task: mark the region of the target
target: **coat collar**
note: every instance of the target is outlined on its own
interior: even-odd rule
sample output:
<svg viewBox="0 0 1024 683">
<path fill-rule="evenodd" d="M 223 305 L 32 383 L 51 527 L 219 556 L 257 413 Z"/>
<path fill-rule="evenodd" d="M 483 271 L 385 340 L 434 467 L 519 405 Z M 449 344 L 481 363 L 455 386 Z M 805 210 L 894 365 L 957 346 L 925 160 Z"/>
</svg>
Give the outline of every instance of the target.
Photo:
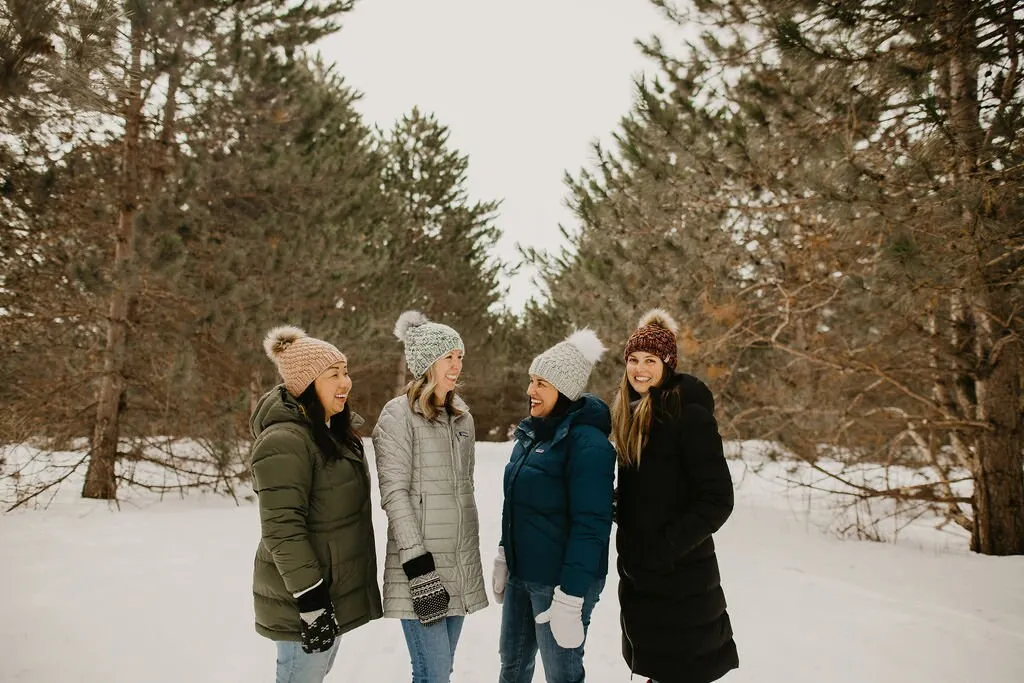
<svg viewBox="0 0 1024 683">
<path fill-rule="evenodd" d="M 542 422 L 543 418 L 528 417 L 521 421 L 514 432 L 514 439 L 534 441 L 540 439 L 549 440 L 553 446 L 567 437 L 574 425 L 580 421 L 597 426 L 603 422 L 608 422 L 603 431 L 607 434 L 610 430 L 610 423 L 608 415 L 608 408 L 595 397 L 585 393 L 578 401 L 574 402 L 568 411 L 552 429 L 552 425 Z"/>
<path fill-rule="evenodd" d="M 574 421 L 571 413 L 565 416 L 552 432 L 549 426 L 540 422 L 538 418 L 527 418 L 521 421 L 514 432 L 514 438 L 521 441 L 527 441 L 550 440 L 552 447 L 567 436 Z"/>
<path fill-rule="evenodd" d="M 457 393 L 453 398 L 453 406 L 462 413 L 460 415 L 455 417 L 455 420 L 461 420 L 469 411 L 469 406 Z M 411 410 L 416 414 L 422 417 L 426 417 L 423 412 L 418 400 L 411 402 Z M 446 413 L 447 411 L 443 408 L 441 412 Z"/>
<path fill-rule="evenodd" d="M 651 400 L 656 403 L 663 401 L 666 394 L 677 390 L 681 383 L 682 375 L 678 373 L 673 372 L 670 376 L 666 378 L 657 386 L 650 388 Z"/>
</svg>

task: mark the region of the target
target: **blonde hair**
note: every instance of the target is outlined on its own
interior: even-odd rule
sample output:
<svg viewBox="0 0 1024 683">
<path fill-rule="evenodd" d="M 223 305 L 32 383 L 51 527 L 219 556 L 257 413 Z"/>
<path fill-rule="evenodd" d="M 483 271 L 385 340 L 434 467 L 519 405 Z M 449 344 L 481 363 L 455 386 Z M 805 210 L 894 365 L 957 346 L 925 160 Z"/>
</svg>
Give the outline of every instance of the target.
<svg viewBox="0 0 1024 683">
<path fill-rule="evenodd" d="M 624 465 L 639 466 L 642 453 L 649 437 L 653 410 L 649 391 L 642 396 L 635 410 L 631 410 L 630 384 L 624 372 L 612 409 L 612 435 L 619 462 Z"/>
<path fill-rule="evenodd" d="M 434 420 L 440 413 L 439 407 L 435 402 L 435 390 L 437 385 L 434 368 L 430 366 L 422 377 L 412 380 L 405 388 L 405 393 L 409 401 L 410 407 L 414 409 L 418 403 L 421 413 L 429 420 Z M 462 414 L 462 411 L 455 407 L 454 402 L 456 394 L 454 390 L 447 393 L 443 405 L 448 414 L 454 417 Z"/>
</svg>

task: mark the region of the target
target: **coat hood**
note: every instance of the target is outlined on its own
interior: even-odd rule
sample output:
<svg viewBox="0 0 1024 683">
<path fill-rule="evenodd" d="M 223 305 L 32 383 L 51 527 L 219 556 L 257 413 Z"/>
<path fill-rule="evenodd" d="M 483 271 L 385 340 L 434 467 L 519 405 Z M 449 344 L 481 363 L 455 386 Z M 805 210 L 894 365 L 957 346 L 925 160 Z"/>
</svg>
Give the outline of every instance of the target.
<svg viewBox="0 0 1024 683">
<path fill-rule="evenodd" d="M 287 392 L 283 384 L 276 386 L 259 399 L 256 408 L 250 418 L 250 431 L 253 439 L 257 438 L 260 434 L 272 425 L 280 423 L 290 422 L 305 426 L 311 424 L 299 402 Z"/>
<path fill-rule="evenodd" d="M 705 383 L 696 377 L 685 373 L 674 373 L 660 386 L 652 389 L 652 399 L 656 401 L 664 401 L 669 393 L 673 393 L 678 396 L 682 405 L 693 404 L 700 406 L 713 415 L 715 408 L 715 401 L 712 393 Z"/>
</svg>

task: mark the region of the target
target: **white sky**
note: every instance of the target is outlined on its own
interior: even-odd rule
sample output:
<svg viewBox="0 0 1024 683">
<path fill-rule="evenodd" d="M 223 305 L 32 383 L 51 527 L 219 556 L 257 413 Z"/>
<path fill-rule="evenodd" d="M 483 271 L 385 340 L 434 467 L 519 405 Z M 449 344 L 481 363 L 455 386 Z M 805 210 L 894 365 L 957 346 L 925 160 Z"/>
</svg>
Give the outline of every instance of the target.
<svg viewBox="0 0 1024 683">
<path fill-rule="evenodd" d="M 557 225 L 575 226 L 574 217 L 565 205 L 564 171 L 574 174 L 592 161 L 591 144 L 597 138 L 606 141 L 632 103 L 634 76 L 654 66 L 642 57 L 632 41 L 665 31 L 669 25 L 646 0 L 360 0 L 346 17 L 343 30 L 320 44 L 325 58 L 334 61 L 349 85 L 364 93 L 357 107 L 369 123 L 387 129 L 414 106 L 435 114 L 451 131 L 450 143 L 469 157 L 469 192 L 473 200 L 503 199 L 497 224 L 504 232 L 495 254 L 505 260 L 516 260 L 516 242 L 550 251 L 563 244 Z M 517 312 L 535 292 L 528 272 L 512 279 L 506 304 Z"/>
</svg>

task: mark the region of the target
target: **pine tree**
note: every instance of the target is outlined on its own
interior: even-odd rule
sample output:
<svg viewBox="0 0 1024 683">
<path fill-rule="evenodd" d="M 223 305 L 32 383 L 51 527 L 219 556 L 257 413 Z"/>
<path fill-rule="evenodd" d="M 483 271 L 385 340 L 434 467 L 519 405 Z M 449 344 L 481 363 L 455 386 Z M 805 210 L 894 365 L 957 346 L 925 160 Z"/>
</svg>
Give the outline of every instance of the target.
<svg viewBox="0 0 1024 683">
<path fill-rule="evenodd" d="M 289 323 L 332 341 L 351 356 L 373 302 L 358 301 L 355 293 L 381 276 L 383 267 L 366 247 L 388 221 L 388 201 L 379 187 L 382 161 L 372 136 L 351 105 L 356 95 L 319 61 L 282 58 L 267 52 L 253 55 L 239 87 L 230 98 L 209 103 L 189 125 L 195 141 L 174 192 L 142 214 L 139 224 L 147 238 L 139 251 L 148 273 L 146 303 L 136 323 L 140 340 L 133 364 L 147 364 L 155 347 L 167 346 L 166 374 L 152 379 L 153 389 L 139 394 L 168 393 L 196 407 L 189 424 L 166 423 L 182 417 L 178 410 L 145 421 L 151 428 L 194 436 L 215 431 L 236 440 L 246 438 L 249 408 L 274 378 L 259 341 L 271 326 Z"/>
<path fill-rule="evenodd" d="M 112 216 L 110 195 L 102 179 L 116 175 L 117 151 L 105 145 L 80 145 L 56 162 L 48 161 L 41 167 L 28 159 L 14 160 L 4 168 L 0 210 L 0 343 L 5 351 L 0 356 L 0 376 L 6 378 L 8 407 L 0 418 L 0 431 L 6 441 L 19 442 L 31 437 L 56 439 L 59 445 L 88 434 L 94 408 L 95 360 L 99 350 L 96 320 L 102 320 L 102 266 L 106 261 L 105 236 Z"/>
<path fill-rule="evenodd" d="M 111 269 L 111 292 L 96 420 L 83 496 L 97 498 L 113 498 L 116 494 L 115 467 L 120 429 L 120 409 L 125 383 L 124 370 L 127 358 L 129 304 L 138 287 L 135 248 L 138 210 L 161 195 L 173 172 L 177 154 L 176 143 L 182 102 L 189 98 L 194 102 L 215 94 L 230 82 L 232 58 L 250 40 L 288 51 L 309 44 L 337 28 L 336 20 L 352 5 L 347 1 L 307 3 L 287 9 L 274 2 L 253 0 L 239 3 L 214 0 L 157 3 L 146 0 L 128 0 L 125 7 L 127 44 L 123 47 L 126 61 L 119 100 L 123 105 L 116 114 L 123 124 L 123 159 L 117 204 L 120 208 L 115 233 L 116 248 Z M 150 112 L 159 112 L 157 125 L 151 125 Z M 151 87 L 165 79 L 165 88 Z"/>
<path fill-rule="evenodd" d="M 485 434 L 503 420 L 488 413 L 489 398 L 503 391 L 504 384 L 494 382 L 504 363 L 493 354 L 502 323 L 495 311 L 500 294 L 498 278 L 501 267 L 489 253 L 499 234 L 494 222 L 499 203 L 471 201 L 466 187 L 469 158 L 449 145 L 449 129 L 430 116 L 415 109 L 396 123 L 383 142 L 382 150 L 387 160 L 383 176 L 385 187 L 400 209 L 395 232 L 389 236 L 385 249 L 393 269 L 387 283 L 395 299 L 393 312 L 414 307 L 460 331 L 468 348 L 464 374 L 467 396 L 474 401 L 478 432 Z M 397 377 L 403 374 L 400 356 L 396 355 Z"/>
<path fill-rule="evenodd" d="M 73 106 L 102 107 L 104 88 L 109 87 L 115 57 L 116 31 L 121 14 L 116 0 L 11 0 L 0 6 L 0 109 L 5 131 L 22 134 L 54 117 L 55 109 L 64 114 Z"/>
<path fill-rule="evenodd" d="M 1024 436 L 1020 427 L 1021 385 L 1021 271 L 1019 139 L 1022 126 L 1019 45 L 1022 24 L 1011 3 L 953 0 L 937 3 L 830 4 L 763 3 L 765 14 L 752 23 L 768 40 L 762 46 L 785 56 L 802 79 L 780 79 L 776 97 L 800 114 L 776 128 L 787 138 L 826 141 L 845 156 L 833 171 L 805 165 L 804 175 L 823 219 L 857 229 L 859 240 L 879 245 L 867 266 L 851 270 L 893 320 L 885 362 L 865 367 L 847 352 L 828 354 L 912 401 L 902 425 L 914 438 L 915 447 L 936 461 L 943 456 L 929 441 L 947 445 L 974 479 L 971 520 L 954 515 L 972 531 L 971 548 L 987 554 L 1024 553 Z M 738 20 L 737 5 L 718 2 L 710 15 L 723 24 Z"/>
<path fill-rule="evenodd" d="M 243 58 L 256 47 L 290 55 L 336 29 L 338 18 L 352 6 L 350 0 L 321 1 L 286 7 L 268 0 L 163 2 L 128 0 L 119 6 L 106 2 L 9 2 L 0 16 L 0 102 L 4 122 L 19 139 L 3 148 L 9 199 L 3 209 L 12 240 L 3 242 L 6 258 L 34 258 L 41 263 L 59 263 L 62 249 L 109 247 L 113 256 L 90 272 L 92 301 L 106 299 L 105 310 L 92 321 L 80 320 L 80 328 L 93 335 L 98 324 L 105 328 L 105 341 L 93 358 L 103 369 L 95 373 L 98 395 L 89 464 L 83 495 L 110 499 L 117 492 L 115 471 L 130 351 L 142 349 L 128 342 L 132 318 L 147 308 L 147 281 L 137 255 L 138 228 L 146 210 L 173 194 L 183 160 L 190 152 L 187 138 L 192 115 L 233 89 Z M 102 176 L 103 183 L 93 190 L 94 199 L 107 198 L 112 216 L 105 246 L 101 235 L 32 233 L 30 228 L 61 225 L 50 220 L 86 194 L 89 188 L 62 183 L 70 175 L 66 167 L 81 168 L 90 154 L 97 159 L 111 149 L 120 158 L 116 177 Z M 23 208 L 39 183 L 50 185 L 41 192 L 62 192 L 69 204 L 37 218 Z M 57 320 L 46 311 L 27 311 L 19 319 L 35 317 L 40 325 L 67 325 L 67 314 Z M 58 287 L 71 290 L 78 286 L 74 277 L 64 277 Z M 18 282 L 19 289 L 31 280 L 33 287 L 45 280 L 42 274 Z M 72 165 L 68 149 L 84 150 Z"/>
<path fill-rule="evenodd" d="M 0 374 L 9 380 L 8 386 L 12 409 L 3 412 L 1 432 L 14 441 L 30 435 L 80 436 L 86 419 L 81 407 L 91 405 L 89 355 L 93 350 L 90 323 L 99 317 L 90 297 L 97 287 L 90 268 L 100 260 L 100 221 L 109 220 L 95 177 L 105 175 L 117 161 L 96 132 L 100 122 L 89 116 L 74 117 L 75 112 L 102 112 L 115 58 L 116 28 L 120 18 L 117 3 L 106 1 L 20 0 L 0 4 L 0 129 L 6 133 L 0 140 L 0 343 L 6 351 L 0 358 Z"/>
<path fill-rule="evenodd" d="M 878 3 L 741 2 L 698 2 L 687 14 L 659 3 L 676 22 L 700 22 L 708 31 L 676 57 L 654 40 L 645 49 L 662 66 L 659 81 L 642 86 L 635 115 L 624 122 L 615 154 L 599 157 L 598 182 L 583 175 L 574 192 L 584 228 L 571 255 L 549 275 L 554 300 L 587 305 L 586 297 L 568 297 L 561 282 L 604 282 L 628 307 L 636 303 L 635 286 L 671 302 L 672 288 L 701 311 L 678 301 L 700 349 L 725 350 L 722 384 L 730 418 L 758 415 L 758 425 L 800 437 L 812 457 L 827 443 L 875 460 L 909 455 L 936 468 L 941 482 L 930 489 L 871 493 L 946 507 L 949 517 L 972 530 L 972 549 L 991 554 L 1024 553 L 1024 479 L 1021 475 L 1021 278 L 1019 135 L 1021 127 L 1019 38 L 1021 23 L 1006 2 Z M 969 470 L 976 486 L 969 517 L 949 482 L 954 464 Z M 670 239 L 685 245 L 680 254 L 661 262 L 655 253 Z M 649 265 L 644 273 L 626 262 L 632 259 Z M 643 245 L 631 252 L 615 250 L 624 244 Z M 599 314 L 613 301 L 590 304 Z"/>
<path fill-rule="evenodd" d="M 595 385 L 607 397 L 612 397 L 623 372 L 622 361 L 615 349 L 621 350 L 643 312 L 656 305 L 673 311 L 681 320 L 680 345 L 686 370 L 723 380 L 726 368 L 736 364 L 739 345 L 731 343 L 745 310 L 738 302 L 739 293 L 752 285 L 756 259 L 745 244 L 753 238 L 730 214 L 730 191 L 724 179 L 728 170 L 715 158 L 725 122 L 721 114 L 693 102 L 695 87 L 681 76 L 670 89 L 659 82 L 638 84 L 636 106 L 614 135 L 615 149 L 594 145 L 595 168 L 567 178 L 571 205 L 583 229 L 577 234 L 567 234 L 572 247 L 559 258 L 528 253 L 545 275 L 555 326 L 594 325 L 613 352 L 596 370 Z"/>
</svg>

